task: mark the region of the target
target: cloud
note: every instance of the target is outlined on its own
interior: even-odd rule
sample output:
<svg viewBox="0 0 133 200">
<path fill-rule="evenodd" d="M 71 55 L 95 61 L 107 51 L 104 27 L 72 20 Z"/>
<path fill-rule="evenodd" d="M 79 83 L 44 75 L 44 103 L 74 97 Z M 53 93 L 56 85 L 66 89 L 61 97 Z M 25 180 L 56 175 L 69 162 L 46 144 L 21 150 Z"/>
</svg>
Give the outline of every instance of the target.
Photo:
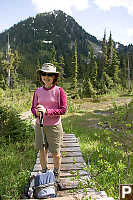
<svg viewBox="0 0 133 200">
<path fill-rule="evenodd" d="M 128 31 L 128 36 L 131 38 L 133 38 L 133 28 L 129 28 Z"/>
<path fill-rule="evenodd" d="M 123 7 L 128 9 L 128 14 L 133 15 L 133 0 L 93 0 L 96 5 L 101 9 L 105 11 L 107 11 L 114 7 Z"/>
<path fill-rule="evenodd" d="M 79 11 L 82 11 L 88 8 L 89 7 L 88 2 L 88 0 L 82 0 L 82 3 L 81 0 L 32 0 L 32 3 L 35 7 L 38 12 L 48 12 L 54 10 L 61 10 L 67 13 L 68 14 L 72 14 L 72 8 L 74 8 Z"/>
</svg>

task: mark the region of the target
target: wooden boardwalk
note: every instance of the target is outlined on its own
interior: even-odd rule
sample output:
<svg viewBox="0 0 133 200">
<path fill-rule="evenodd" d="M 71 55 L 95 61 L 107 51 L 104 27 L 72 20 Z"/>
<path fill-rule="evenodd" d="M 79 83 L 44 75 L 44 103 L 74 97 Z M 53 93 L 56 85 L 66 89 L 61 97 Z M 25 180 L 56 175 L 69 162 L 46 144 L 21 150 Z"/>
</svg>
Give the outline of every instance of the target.
<svg viewBox="0 0 133 200">
<path fill-rule="evenodd" d="M 94 189 L 90 188 L 87 188 L 87 193 L 84 193 L 83 190 L 78 188 L 80 180 L 84 185 L 88 179 L 89 181 L 89 175 L 85 170 L 86 165 L 83 159 L 79 144 L 77 139 L 74 134 L 64 134 L 63 137 L 63 145 L 61 149 L 62 158 L 61 169 L 60 177 L 62 185 L 62 191 L 58 191 L 57 196 L 56 198 L 51 198 L 48 200 L 80 200 L 86 197 L 97 200 L 113 200 L 113 198 L 111 197 L 107 197 L 107 194 L 103 191 L 98 192 Z M 36 175 L 41 169 L 40 161 L 39 156 L 39 152 L 37 155 L 36 163 L 34 167 L 33 171 L 30 176 Z M 53 161 L 51 153 L 48 153 L 48 167 L 49 169 L 53 169 Z M 74 178 L 78 175 L 79 179 Z M 76 192 L 73 190 L 77 188 Z"/>
<path fill-rule="evenodd" d="M 64 134 L 63 137 L 63 145 L 61 149 L 62 156 L 61 173 L 61 177 L 62 185 L 64 190 L 63 191 L 59 191 L 56 198 L 51 198 L 48 200 L 80 200 L 87 196 L 88 200 L 90 196 L 92 200 L 115 200 L 111 197 L 107 197 L 107 196 L 106 192 L 102 191 L 98 192 L 94 189 L 92 188 L 87 188 L 87 194 L 82 191 L 84 190 L 76 190 L 76 192 L 75 193 L 72 189 L 76 188 L 78 185 L 79 181 L 76 181 L 72 180 L 77 174 L 80 175 L 80 180 L 83 180 L 82 183 L 85 180 L 89 179 L 89 176 L 85 170 L 86 165 L 83 159 L 82 154 L 80 150 L 80 146 L 77 139 L 74 134 Z M 31 176 L 36 175 L 41 169 L 39 157 L 39 153 L 38 153 L 35 166 L 34 167 L 33 172 L 31 172 Z M 48 157 L 48 167 L 53 169 L 53 162 L 51 154 L 49 152 Z M 30 118 L 31 114 L 31 111 L 27 112 L 26 111 L 26 116 L 25 118 L 25 113 L 22 117 L 22 119 L 26 119 Z M 34 127 L 35 120 L 32 120 Z M 21 200 L 27 200 L 22 198 Z"/>
<path fill-rule="evenodd" d="M 61 189 L 65 190 L 72 189 L 78 186 L 78 182 L 73 180 L 74 178 L 77 174 L 80 175 L 81 179 L 84 178 L 82 179 L 88 178 L 88 174 L 87 173 L 84 169 L 86 166 L 81 153 L 79 144 L 77 139 L 74 134 L 64 134 L 63 137 L 63 145 L 61 149 L 62 158 L 61 167 L 60 177 L 63 188 Z M 34 167 L 32 175 L 33 174 L 35 174 L 41 171 L 41 167 L 39 158 L 39 154 L 38 152 L 36 163 Z M 49 153 L 48 156 L 48 165 L 49 169 L 53 169 L 53 161 L 51 153 Z"/>
</svg>

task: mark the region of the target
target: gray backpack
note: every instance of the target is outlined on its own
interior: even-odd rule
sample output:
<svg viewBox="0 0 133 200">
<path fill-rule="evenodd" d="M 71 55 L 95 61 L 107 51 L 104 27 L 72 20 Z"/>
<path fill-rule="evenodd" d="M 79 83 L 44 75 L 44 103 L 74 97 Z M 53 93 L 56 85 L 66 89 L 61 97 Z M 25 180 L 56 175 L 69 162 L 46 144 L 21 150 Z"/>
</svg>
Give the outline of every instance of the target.
<svg viewBox="0 0 133 200">
<path fill-rule="evenodd" d="M 45 173 L 39 173 L 35 176 L 34 180 L 33 193 L 33 197 L 39 199 L 52 198 L 56 197 L 56 184 L 55 177 L 53 172 L 49 170 Z"/>
</svg>

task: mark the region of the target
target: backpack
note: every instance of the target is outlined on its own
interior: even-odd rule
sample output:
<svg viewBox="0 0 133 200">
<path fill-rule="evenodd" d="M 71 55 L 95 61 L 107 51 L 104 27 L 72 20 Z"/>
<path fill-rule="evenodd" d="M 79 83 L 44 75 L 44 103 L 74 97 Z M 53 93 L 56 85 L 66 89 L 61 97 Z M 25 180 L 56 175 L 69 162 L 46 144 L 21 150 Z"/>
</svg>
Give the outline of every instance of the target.
<svg viewBox="0 0 133 200">
<path fill-rule="evenodd" d="M 39 199 L 53 198 L 56 197 L 56 184 L 55 177 L 53 172 L 49 170 L 45 173 L 39 173 L 35 176 L 34 180 L 33 193 L 33 197 Z"/>
</svg>

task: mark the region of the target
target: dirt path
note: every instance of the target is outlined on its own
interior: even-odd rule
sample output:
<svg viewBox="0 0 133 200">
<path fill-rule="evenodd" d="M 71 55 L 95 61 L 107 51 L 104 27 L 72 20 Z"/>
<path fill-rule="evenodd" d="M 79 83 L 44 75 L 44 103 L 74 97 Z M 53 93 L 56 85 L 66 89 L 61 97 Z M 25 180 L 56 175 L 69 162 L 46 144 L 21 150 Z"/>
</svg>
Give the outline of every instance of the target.
<svg viewBox="0 0 133 200">
<path fill-rule="evenodd" d="M 132 98 L 130 97 L 119 97 L 115 99 L 113 99 L 103 100 L 103 101 L 95 103 L 90 101 L 91 100 L 87 99 L 86 100 L 81 102 L 81 104 L 78 104 L 79 108 L 79 109 L 83 111 L 82 113 L 75 113 L 77 116 L 77 114 L 81 116 L 84 115 L 84 110 L 86 112 L 91 112 L 97 114 L 104 115 L 102 116 L 107 116 L 111 114 L 112 113 L 110 109 L 113 108 L 114 104 L 116 104 L 118 106 L 128 105 L 131 102 Z M 89 117 L 88 120 L 86 120 L 79 125 L 84 126 L 85 126 L 89 128 L 98 128 L 98 129 L 100 128 L 98 124 L 99 120 L 97 117 Z M 74 114 L 69 114 L 72 115 Z"/>
<path fill-rule="evenodd" d="M 86 101 L 80 104 L 78 104 L 80 110 L 84 110 L 89 112 L 94 111 L 101 111 L 99 110 L 103 111 L 103 110 L 105 111 L 110 109 L 114 107 L 113 106 L 115 103 L 117 106 L 126 105 L 130 102 L 131 102 L 132 98 L 130 97 L 118 97 L 115 99 L 109 99 L 94 103 L 95 102 L 87 101 L 87 98 Z"/>
</svg>

